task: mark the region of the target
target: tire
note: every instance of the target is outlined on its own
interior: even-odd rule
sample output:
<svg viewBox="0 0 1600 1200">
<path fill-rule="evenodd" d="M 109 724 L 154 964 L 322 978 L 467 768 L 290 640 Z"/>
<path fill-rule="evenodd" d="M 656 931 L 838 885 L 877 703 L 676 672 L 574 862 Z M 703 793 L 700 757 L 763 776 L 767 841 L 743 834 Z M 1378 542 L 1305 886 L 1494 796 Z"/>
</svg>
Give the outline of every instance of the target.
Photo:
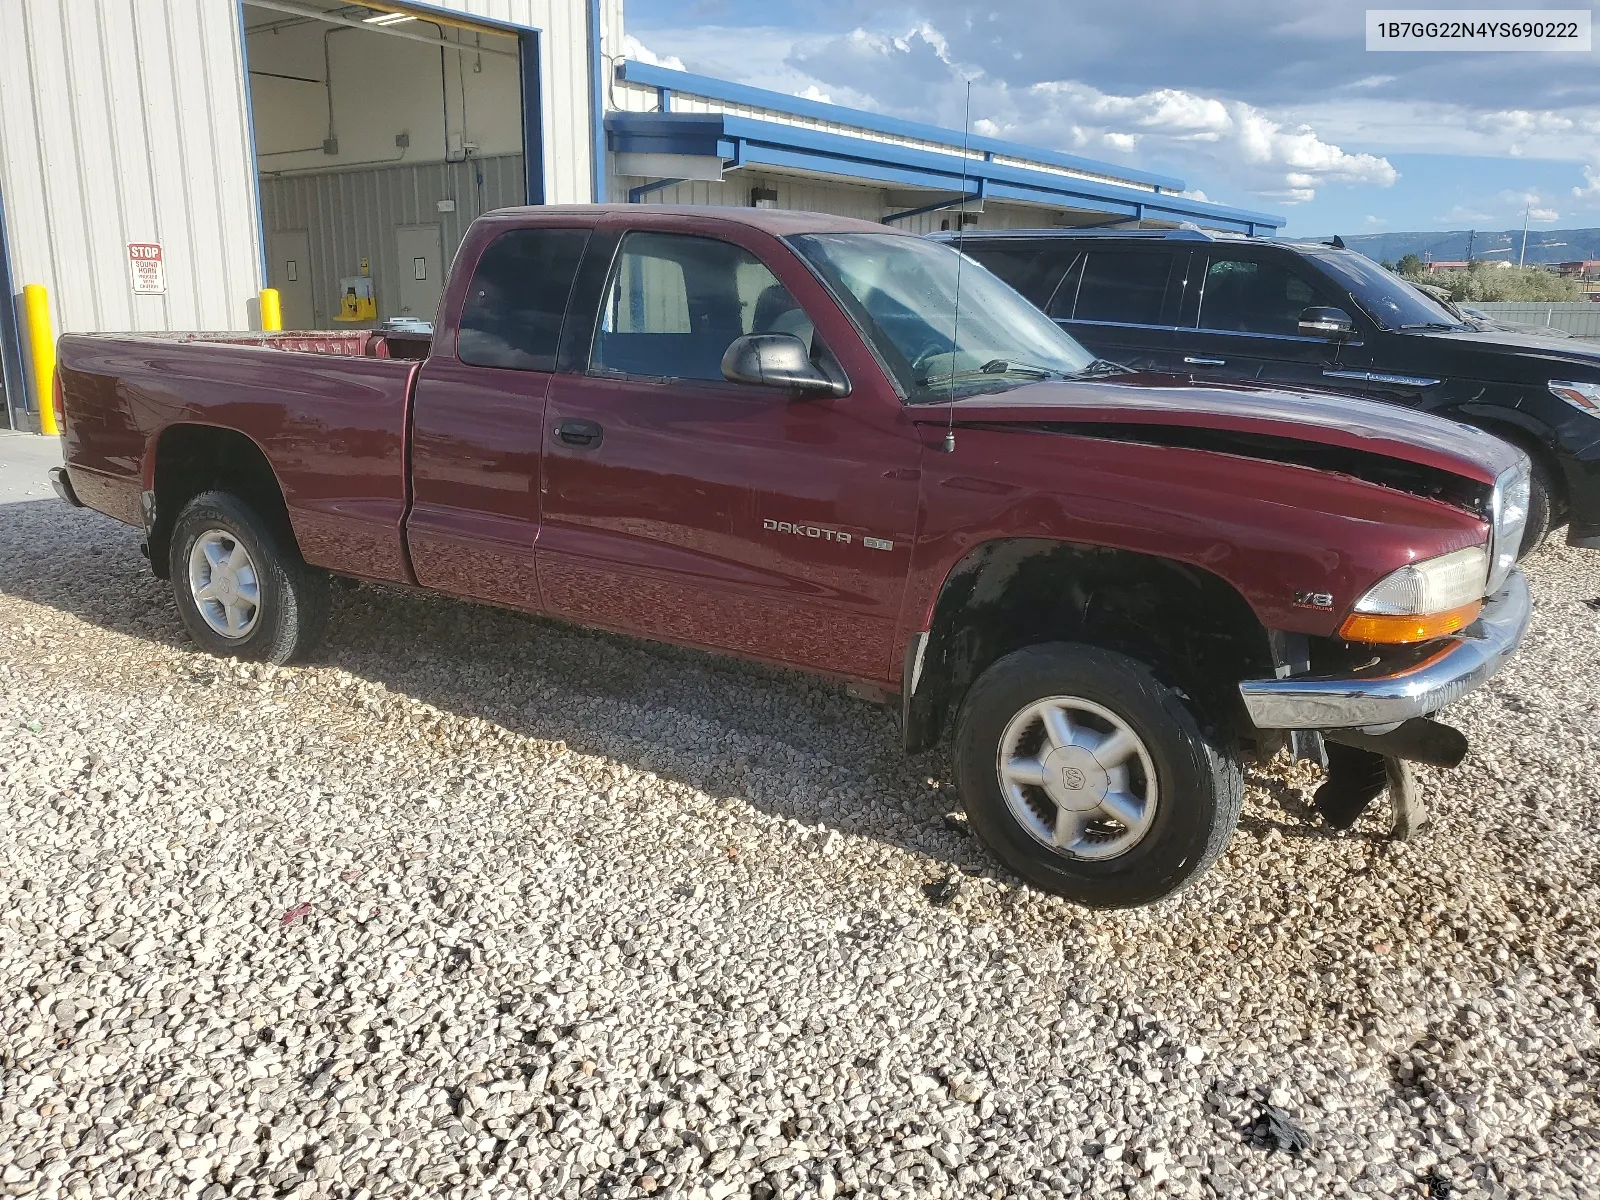
<svg viewBox="0 0 1600 1200">
<path fill-rule="evenodd" d="M 1555 524 L 1555 514 L 1552 482 L 1537 458 L 1532 458 L 1529 495 L 1529 511 L 1523 539 L 1518 554 L 1519 561 L 1532 555 L 1543 543 Z"/>
<path fill-rule="evenodd" d="M 328 575 L 304 563 L 292 541 L 241 499 L 227 492 L 207 491 L 192 498 L 176 518 L 170 542 L 169 569 L 179 614 L 193 641 L 215 655 L 281 664 L 304 657 L 318 644 L 325 629 L 329 606 Z M 239 560 L 232 548 L 242 549 L 246 560 Z M 235 616 L 233 634 L 223 630 Z M 198 592 L 211 591 L 205 599 Z"/>
<path fill-rule="evenodd" d="M 1244 794 L 1237 757 L 1204 733 L 1184 701 L 1140 663 L 1124 655 L 1089 645 L 1053 643 L 1028 647 L 997 660 L 969 689 L 958 718 L 955 739 L 955 773 L 972 828 L 1005 865 L 1036 887 L 1092 908 L 1126 908 L 1148 904 L 1176 894 L 1211 866 L 1222 851 L 1237 822 Z M 1099 762 L 1079 747 L 1051 751 L 1042 717 L 1031 717 L 1064 701 L 1085 706 L 1069 713 L 1082 744 L 1124 728 L 1139 746 L 1121 767 L 1095 774 Z M 1061 830 L 1061 814 L 1096 802 L 1098 779 L 1123 799 L 1123 813 L 1133 812 L 1126 797 L 1143 800 L 1141 820 L 1122 825 L 1094 815 L 1071 851 L 1064 852 L 1041 839 Z M 1042 786 L 1001 782 L 1002 750 L 1009 761 L 1033 767 L 1068 803 L 1056 804 Z M 1026 825 L 1014 807 L 1020 803 L 1030 815 Z"/>
</svg>

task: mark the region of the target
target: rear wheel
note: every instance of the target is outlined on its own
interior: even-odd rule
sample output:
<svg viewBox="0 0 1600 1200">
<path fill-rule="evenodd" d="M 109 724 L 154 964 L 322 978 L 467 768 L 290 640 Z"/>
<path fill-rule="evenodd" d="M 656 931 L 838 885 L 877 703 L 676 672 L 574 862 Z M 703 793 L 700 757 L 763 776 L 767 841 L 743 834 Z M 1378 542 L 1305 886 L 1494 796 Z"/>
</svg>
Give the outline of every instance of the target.
<svg viewBox="0 0 1600 1200">
<path fill-rule="evenodd" d="M 304 656 L 322 638 L 330 597 L 326 574 L 304 563 L 293 543 L 278 535 L 264 518 L 236 495 L 212 490 L 194 497 L 179 514 L 172 532 L 169 555 L 170 577 L 181 619 L 194 641 L 214 654 L 277 663 Z"/>
<path fill-rule="evenodd" d="M 1204 734 L 1183 699 L 1134 659 L 1099 647 L 1055 642 L 1026 648 L 998 660 L 971 687 L 961 709 L 956 731 L 956 773 L 973 829 L 1006 865 L 1034 885 L 1090 907 L 1119 908 L 1147 904 L 1176 893 L 1212 865 L 1236 825 L 1242 802 L 1242 779 L 1236 759 Z"/>
</svg>

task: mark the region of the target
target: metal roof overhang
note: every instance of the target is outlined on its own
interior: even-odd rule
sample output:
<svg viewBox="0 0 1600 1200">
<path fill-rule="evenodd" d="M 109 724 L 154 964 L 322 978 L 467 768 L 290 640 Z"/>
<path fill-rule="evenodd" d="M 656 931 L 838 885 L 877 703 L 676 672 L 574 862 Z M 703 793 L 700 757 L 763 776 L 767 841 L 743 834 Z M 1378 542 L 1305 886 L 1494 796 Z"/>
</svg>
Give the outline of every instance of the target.
<svg viewBox="0 0 1600 1200">
<path fill-rule="evenodd" d="M 1249 234 L 1274 231 L 1285 223 L 1281 217 L 1190 199 L 1167 193 L 998 163 L 989 157 L 976 158 L 722 113 L 612 112 L 605 119 L 608 149 L 618 154 L 663 155 L 719 161 L 723 169 L 761 167 L 853 182 L 865 182 L 950 195 L 952 206 L 965 196 L 1100 213 L 1122 220 L 1190 221 Z M 638 193 L 678 180 L 664 180 L 634 191 Z"/>
</svg>

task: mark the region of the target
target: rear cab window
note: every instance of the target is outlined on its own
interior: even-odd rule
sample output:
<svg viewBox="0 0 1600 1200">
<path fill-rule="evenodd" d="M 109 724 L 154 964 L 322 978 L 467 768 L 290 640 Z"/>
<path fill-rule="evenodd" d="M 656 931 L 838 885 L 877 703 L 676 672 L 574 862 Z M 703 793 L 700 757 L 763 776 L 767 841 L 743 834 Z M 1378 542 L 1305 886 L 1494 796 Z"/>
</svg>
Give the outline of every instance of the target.
<svg viewBox="0 0 1600 1200">
<path fill-rule="evenodd" d="M 553 372 L 561 330 L 573 285 L 590 233 L 588 229 L 529 227 L 503 232 L 485 247 L 474 270 L 462 310 L 456 342 L 457 357 L 465 364 L 506 369 Z"/>
</svg>

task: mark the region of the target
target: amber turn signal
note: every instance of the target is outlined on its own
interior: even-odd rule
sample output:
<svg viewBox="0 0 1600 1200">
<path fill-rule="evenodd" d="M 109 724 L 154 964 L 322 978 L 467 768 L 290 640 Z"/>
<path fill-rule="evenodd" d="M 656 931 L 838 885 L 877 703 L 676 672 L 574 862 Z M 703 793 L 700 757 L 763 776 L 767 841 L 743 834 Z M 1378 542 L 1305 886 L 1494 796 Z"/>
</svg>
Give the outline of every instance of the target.
<svg viewBox="0 0 1600 1200">
<path fill-rule="evenodd" d="M 1419 615 L 1396 615 L 1352 613 L 1340 627 L 1340 636 L 1347 641 L 1388 644 L 1407 644 L 1425 642 L 1460 631 L 1476 620 L 1484 604 L 1478 600 L 1443 612 Z"/>
</svg>

